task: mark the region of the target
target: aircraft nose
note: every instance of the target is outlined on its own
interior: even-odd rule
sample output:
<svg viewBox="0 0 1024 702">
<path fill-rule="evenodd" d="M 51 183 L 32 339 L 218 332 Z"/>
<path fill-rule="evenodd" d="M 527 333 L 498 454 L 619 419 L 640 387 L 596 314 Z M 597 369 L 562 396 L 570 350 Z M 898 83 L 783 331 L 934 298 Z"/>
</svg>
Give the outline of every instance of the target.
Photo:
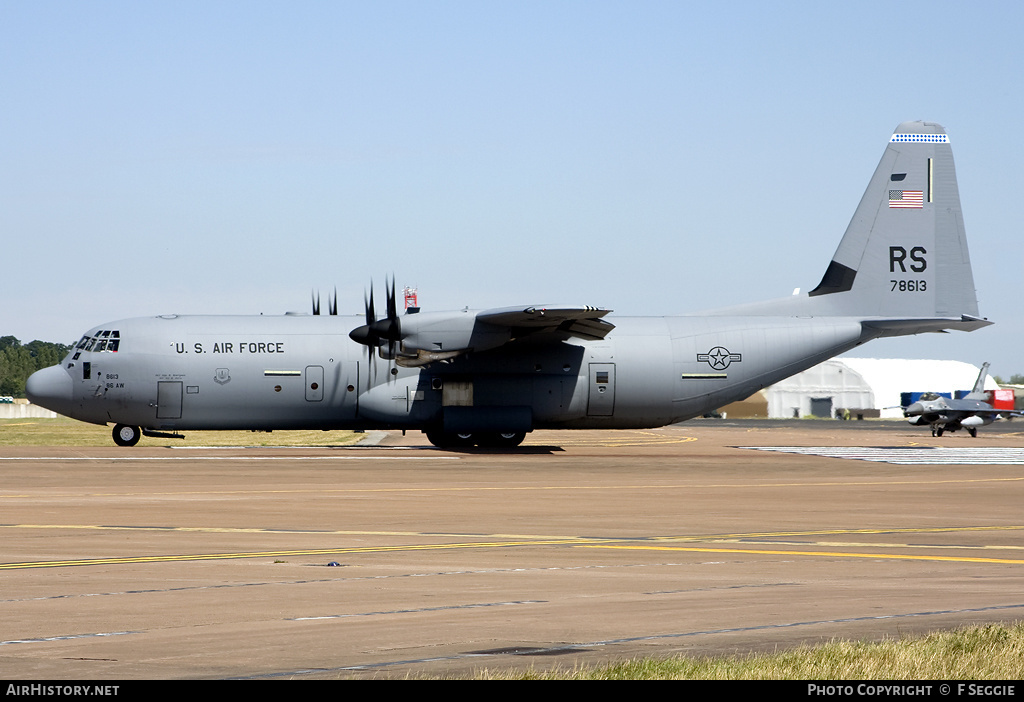
<svg viewBox="0 0 1024 702">
<path fill-rule="evenodd" d="M 923 413 L 923 407 L 921 403 L 915 402 L 905 409 L 904 414 L 905 417 L 917 416 Z"/>
<path fill-rule="evenodd" d="M 68 415 L 73 397 L 73 383 L 71 378 L 64 368 L 58 365 L 45 368 L 35 372 L 26 380 L 26 395 L 31 402 L 58 413 Z"/>
</svg>

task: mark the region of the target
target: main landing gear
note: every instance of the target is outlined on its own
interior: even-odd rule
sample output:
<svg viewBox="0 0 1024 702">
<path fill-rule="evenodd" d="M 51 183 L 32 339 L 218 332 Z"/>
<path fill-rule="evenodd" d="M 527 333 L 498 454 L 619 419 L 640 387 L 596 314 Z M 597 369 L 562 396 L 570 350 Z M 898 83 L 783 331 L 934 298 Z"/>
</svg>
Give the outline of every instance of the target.
<svg viewBox="0 0 1024 702">
<path fill-rule="evenodd" d="M 947 431 L 943 426 L 935 426 L 932 430 L 932 435 L 939 437 L 943 436 L 945 430 Z M 961 427 L 967 430 L 971 437 L 977 437 L 977 428 L 973 426 L 969 426 L 967 427 Z M 947 430 L 952 432 L 956 430 L 955 429 Z"/>
<path fill-rule="evenodd" d="M 440 448 L 463 448 L 475 446 L 487 448 L 511 448 L 520 445 L 525 437 L 525 432 L 489 432 L 455 433 L 436 430 L 426 430 L 425 434 L 430 443 Z"/>
</svg>

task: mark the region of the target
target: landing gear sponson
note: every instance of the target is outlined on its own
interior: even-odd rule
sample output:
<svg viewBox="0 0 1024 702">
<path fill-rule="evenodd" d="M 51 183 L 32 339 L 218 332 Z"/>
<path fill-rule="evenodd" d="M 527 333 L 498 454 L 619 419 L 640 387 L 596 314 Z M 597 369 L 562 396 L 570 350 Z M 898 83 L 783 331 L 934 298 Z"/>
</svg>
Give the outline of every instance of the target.
<svg viewBox="0 0 1024 702">
<path fill-rule="evenodd" d="M 511 448 L 519 445 L 525 439 L 525 432 L 483 432 L 461 433 L 447 432 L 436 430 L 425 430 L 425 434 L 430 443 L 440 448 L 460 448 L 476 446 L 491 448 Z"/>
</svg>

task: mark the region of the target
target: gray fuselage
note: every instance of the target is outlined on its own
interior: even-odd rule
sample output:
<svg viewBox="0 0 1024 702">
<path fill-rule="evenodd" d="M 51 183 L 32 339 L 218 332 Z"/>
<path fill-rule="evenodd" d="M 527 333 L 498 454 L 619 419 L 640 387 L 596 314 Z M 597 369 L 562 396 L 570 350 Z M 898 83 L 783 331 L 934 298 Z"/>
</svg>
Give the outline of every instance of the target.
<svg viewBox="0 0 1024 702">
<path fill-rule="evenodd" d="M 35 380 L 33 391 L 39 402 L 65 415 L 89 422 L 130 424 L 156 430 L 205 429 L 420 429 L 443 425 L 445 414 L 474 422 L 492 412 L 498 427 L 506 416 L 517 430 L 544 428 L 620 428 L 661 426 L 704 414 L 867 340 L 859 320 L 849 318 L 743 317 L 676 317 L 614 318 L 615 328 L 604 340 L 526 336 L 501 347 L 418 368 L 404 368 L 368 352 L 347 336 L 359 318 L 328 316 L 165 316 L 109 322 L 90 331 L 62 363 Z M 87 350 L 89 339 L 110 338 L 116 332 L 117 350 Z"/>
</svg>

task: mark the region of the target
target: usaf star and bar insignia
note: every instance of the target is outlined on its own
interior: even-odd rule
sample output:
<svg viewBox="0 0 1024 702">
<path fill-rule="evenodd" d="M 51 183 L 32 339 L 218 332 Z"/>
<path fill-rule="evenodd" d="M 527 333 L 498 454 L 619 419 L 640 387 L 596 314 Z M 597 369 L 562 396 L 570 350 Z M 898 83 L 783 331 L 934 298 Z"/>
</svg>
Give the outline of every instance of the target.
<svg viewBox="0 0 1024 702">
<path fill-rule="evenodd" d="M 728 377 L 724 371 L 732 364 L 742 362 L 742 354 L 732 353 L 726 348 L 722 346 L 712 347 L 707 353 L 698 353 L 696 357 L 697 363 L 707 363 L 714 372 L 702 373 L 682 373 L 681 378 L 685 380 L 694 379 L 723 379 Z"/>
<path fill-rule="evenodd" d="M 701 353 L 697 354 L 697 362 L 707 362 L 713 370 L 726 370 L 733 362 L 742 362 L 742 355 L 731 353 L 725 348 L 721 346 L 716 346 L 707 353 Z"/>
</svg>

